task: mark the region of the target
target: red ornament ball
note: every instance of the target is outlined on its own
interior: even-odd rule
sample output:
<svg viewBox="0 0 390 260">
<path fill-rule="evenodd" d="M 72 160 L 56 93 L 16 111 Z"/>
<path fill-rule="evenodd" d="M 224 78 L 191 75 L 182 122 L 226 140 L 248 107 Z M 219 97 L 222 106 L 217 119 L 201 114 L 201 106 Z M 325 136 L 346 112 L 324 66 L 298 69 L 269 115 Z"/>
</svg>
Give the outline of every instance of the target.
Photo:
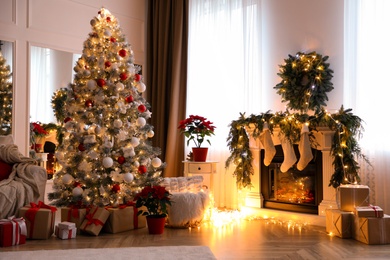
<svg viewBox="0 0 390 260">
<path fill-rule="evenodd" d="M 97 81 L 97 85 L 101 87 L 103 87 L 106 83 L 107 82 L 103 79 L 98 79 Z"/>
<path fill-rule="evenodd" d="M 76 180 L 73 184 L 74 187 L 81 187 L 81 183 L 80 182 L 76 182 Z"/>
<path fill-rule="evenodd" d="M 111 17 L 107 17 L 106 20 L 107 22 L 111 22 Z"/>
<path fill-rule="evenodd" d="M 133 102 L 134 100 L 133 96 L 131 95 L 127 97 L 126 98 L 126 102 L 129 103 Z"/>
<path fill-rule="evenodd" d="M 120 79 L 123 81 L 127 79 L 128 77 L 129 76 L 125 73 L 121 73 L 120 75 Z"/>
<path fill-rule="evenodd" d="M 140 165 L 138 168 L 139 173 L 143 174 L 147 172 L 147 167 L 144 165 Z"/>
<path fill-rule="evenodd" d="M 111 42 L 115 43 L 116 42 L 116 38 L 112 37 L 110 39 Z"/>
<path fill-rule="evenodd" d="M 142 104 L 138 106 L 138 111 L 142 113 L 146 111 L 146 106 Z"/>
<path fill-rule="evenodd" d="M 127 51 L 125 49 L 121 49 L 119 52 L 119 54 L 121 57 L 125 57 L 127 55 Z"/>
<path fill-rule="evenodd" d="M 121 156 L 119 156 L 117 160 L 119 164 L 121 164 L 125 163 L 126 160 L 125 157 Z"/>
<path fill-rule="evenodd" d="M 136 82 L 140 81 L 142 76 L 139 74 L 135 74 L 134 79 L 135 77 L 135 81 L 138 81 Z"/>
<path fill-rule="evenodd" d="M 85 106 L 88 107 L 93 107 L 93 101 L 91 100 L 86 100 L 85 102 Z"/>
<path fill-rule="evenodd" d="M 116 193 L 118 193 L 120 190 L 120 185 L 118 184 L 114 184 L 112 188 L 112 191 Z"/>
<path fill-rule="evenodd" d="M 111 62 L 110 61 L 106 61 L 105 64 L 106 69 L 107 68 L 111 67 Z"/>
<path fill-rule="evenodd" d="M 80 143 L 78 147 L 79 151 L 81 151 L 82 152 L 86 150 L 86 149 L 83 143 Z"/>
<path fill-rule="evenodd" d="M 64 120 L 64 123 L 66 123 L 73 120 L 71 119 L 73 118 L 68 117 L 67 116 Z"/>
</svg>

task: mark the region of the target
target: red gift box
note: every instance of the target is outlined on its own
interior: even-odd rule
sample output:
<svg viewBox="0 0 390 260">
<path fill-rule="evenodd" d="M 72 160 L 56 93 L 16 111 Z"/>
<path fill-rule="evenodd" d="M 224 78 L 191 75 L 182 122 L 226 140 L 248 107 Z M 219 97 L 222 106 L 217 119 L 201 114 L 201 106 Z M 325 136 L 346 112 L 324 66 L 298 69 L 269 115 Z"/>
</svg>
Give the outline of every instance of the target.
<svg viewBox="0 0 390 260">
<path fill-rule="evenodd" d="M 9 218 L 0 220 L 0 246 L 3 247 L 7 247 L 9 246 L 25 244 L 27 233 L 27 229 L 25 221 L 23 218 L 19 218 L 11 217 Z"/>
</svg>

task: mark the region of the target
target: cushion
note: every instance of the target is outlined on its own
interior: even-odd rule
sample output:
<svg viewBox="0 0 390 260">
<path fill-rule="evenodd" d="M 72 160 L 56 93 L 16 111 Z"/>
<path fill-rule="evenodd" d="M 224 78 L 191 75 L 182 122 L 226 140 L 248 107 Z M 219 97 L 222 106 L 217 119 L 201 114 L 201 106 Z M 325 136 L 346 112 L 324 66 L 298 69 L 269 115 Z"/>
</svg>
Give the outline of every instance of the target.
<svg viewBox="0 0 390 260">
<path fill-rule="evenodd" d="M 1 159 L 0 161 L 0 181 L 7 179 L 10 175 L 12 171 L 12 165 L 4 162 Z"/>
<path fill-rule="evenodd" d="M 1 136 L 0 134 L 0 145 L 2 144 L 6 145 L 7 144 L 14 144 L 13 137 L 12 135 L 5 135 Z"/>
</svg>

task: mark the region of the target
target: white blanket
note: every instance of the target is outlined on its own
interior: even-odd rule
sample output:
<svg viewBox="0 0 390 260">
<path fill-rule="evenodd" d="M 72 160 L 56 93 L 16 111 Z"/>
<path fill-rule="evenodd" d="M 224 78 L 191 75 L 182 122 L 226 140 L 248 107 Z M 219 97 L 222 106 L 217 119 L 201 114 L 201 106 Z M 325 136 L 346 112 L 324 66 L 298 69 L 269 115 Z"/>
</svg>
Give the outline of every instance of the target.
<svg viewBox="0 0 390 260">
<path fill-rule="evenodd" d="M 16 216 L 18 209 L 32 202 L 36 202 L 39 200 L 40 194 L 44 192 L 44 185 L 42 191 L 42 183 L 45 183 L 47 179 L 45 169 L 39 166 L 35 165 L 35 160 L 24 156 L 18 151 L 18 147 L 13 144 L 8 144 L 6 145 L 0 145 L 0 159 L 5 162 L 13 165 L 12 172 L 8 179 L 0 181 L 0 219 L 6 218 L 15 214 Z"/>
</svg>

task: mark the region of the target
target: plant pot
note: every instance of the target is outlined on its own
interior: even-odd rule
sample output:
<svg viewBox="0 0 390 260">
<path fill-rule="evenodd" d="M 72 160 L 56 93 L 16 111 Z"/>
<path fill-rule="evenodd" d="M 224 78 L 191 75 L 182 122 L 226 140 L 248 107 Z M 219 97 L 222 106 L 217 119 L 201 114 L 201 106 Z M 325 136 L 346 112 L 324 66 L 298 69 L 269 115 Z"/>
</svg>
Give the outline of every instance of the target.
<svg viewBox="0 0 390 260">
<path fill-rule="evenodd" d="M 149 232 L 149 234 L 163 234 L 164 229 L 166 220 L 166 218 L 165 216 L 157 215 L 148 215 L 147 217 L 146 215 L 147 224 Z"/>
<path fill-rule="evenodd" d="M 200 162 L 205 162 L 207 158 L 208 148 L 206 147 L 193 147 L 192 149 L 193 157 L 193 161 Z"/>
</svg>

